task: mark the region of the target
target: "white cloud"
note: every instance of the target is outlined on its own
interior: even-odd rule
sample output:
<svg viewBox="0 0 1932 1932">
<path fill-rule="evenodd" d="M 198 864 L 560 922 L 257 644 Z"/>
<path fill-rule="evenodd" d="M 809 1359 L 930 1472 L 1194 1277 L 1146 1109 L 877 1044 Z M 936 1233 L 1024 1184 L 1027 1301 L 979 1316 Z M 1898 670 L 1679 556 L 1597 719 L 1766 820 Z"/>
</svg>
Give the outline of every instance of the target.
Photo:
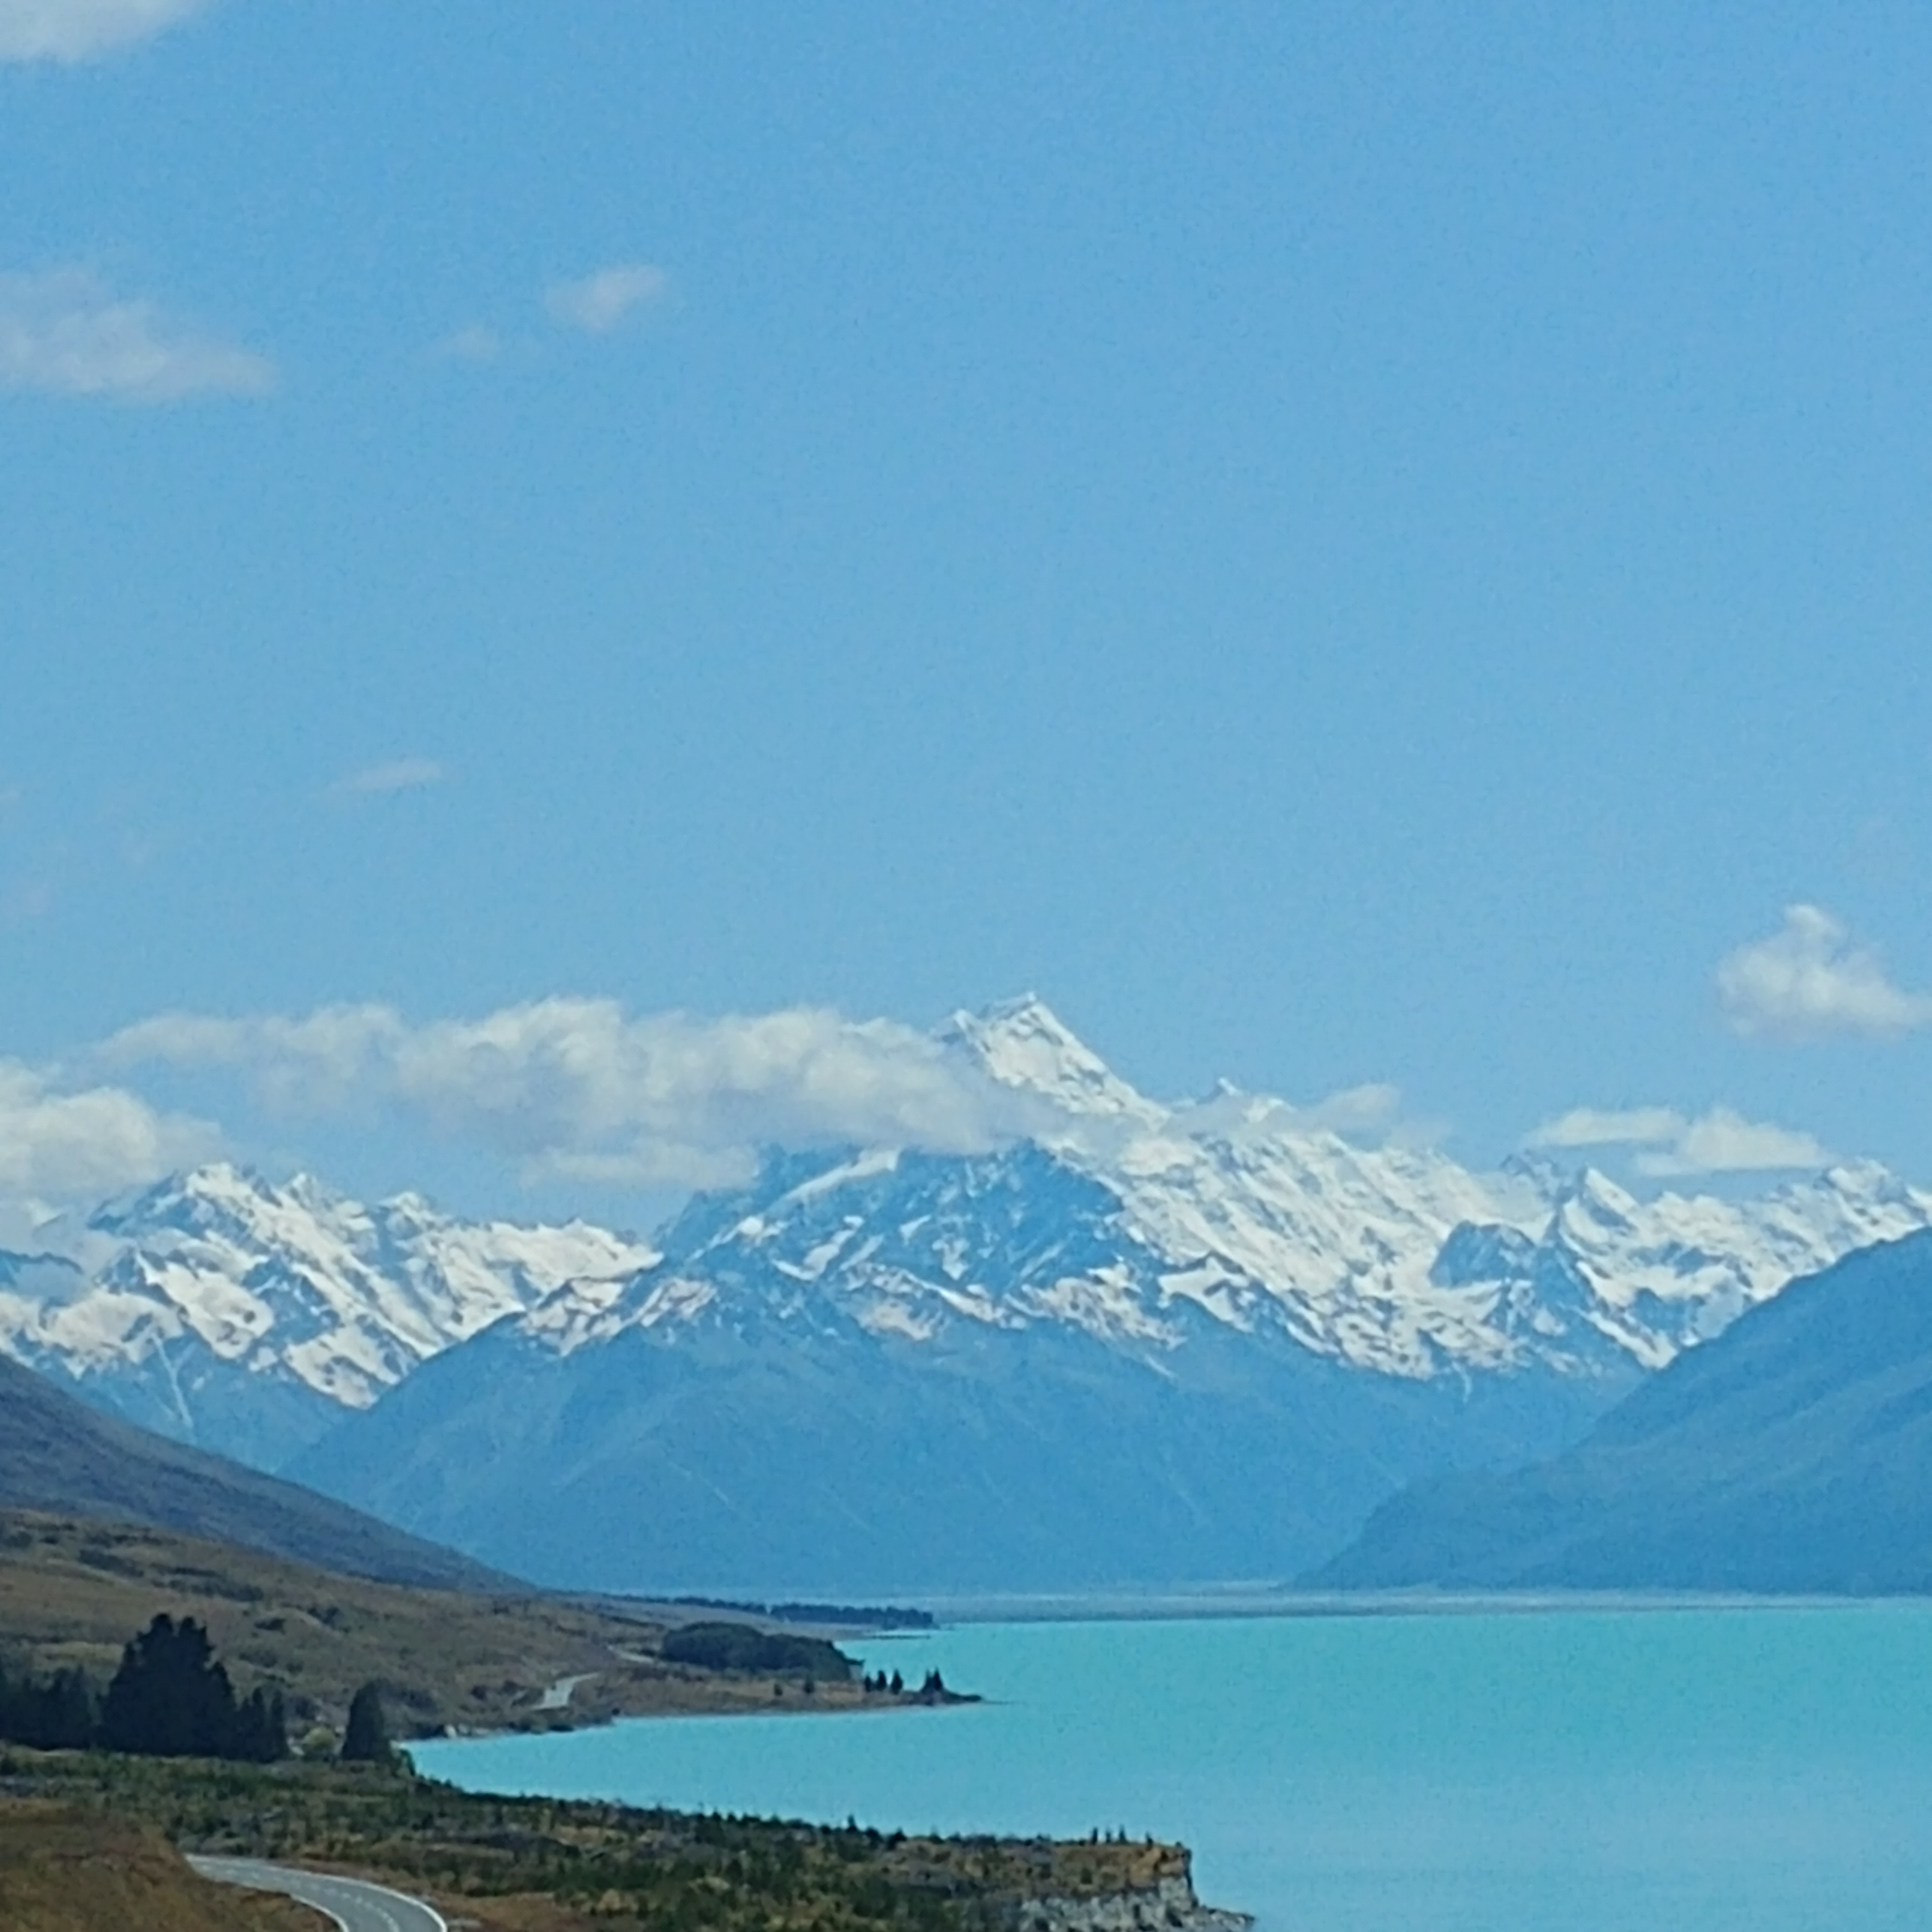
<svg viewBox="0 0 1932 1932">
<path fill-rule="evenodd" d="M 389 1007 L 371 1005 L 236 1021 L 188 1015 L 163 1016 L 123 1031 L 99 1050 L 106 1064 L 229 1066 L 245 1074 L 267 1103 L 288 1112 L 331 1112 L 378 1103 L 424 1118 L 442 1131 L 493 1144 L 520 1162 L 526 1173 L 661 1185 L 718 1186 L 748 1178 L 760 1146 L 863 1143 L 965 1153 L 986 1149 L 1032 1122 L 1036 1108 L 921 1034 L 892 1022 L 854 1022 L 818 1008 L 706 1021 L 680 1013 L 634 1018 L 611 1000 L 556 998 L 503 1010 L 478 1020 L 411 1024 Z"/>
<path fill-rule="evenodd" d="M 15 1060 L 0 1060 L 0 1195 L 42 1199 L 88 1198 L 153 1180 L 172 1170 L 209 1159 L 221 1150 L 220 1134 L 207 1123 L 158 1112 L 137 1096 L 116 1088 L 98 1087 L 78 1091 L 61 1091 L 46 1075 Z"/>
<path fill-rule="evenodd" d="M 1668 1108 L 1648 1107 L 1624 1110 L 1575 1108 L 1537 1129 L 1526 1143 L 1531 1147 L 1574 1149 L 1612 1147 L 1636 1148 L 1634 1164 L 1640 1172 L 1657 1178 L 1733 1172 L 1822 1168 L 1832 1161 L 1830 1151 L 1809 1133 L 1748 1120 L 1728 1107 L 1716 1106 L 1695 1119 Z"/>
<path fill-rule="evenodd" d="M 0 62 L 52 61 L 67 64 L 85 61 L 148 38 L 205 9 L 210 0 L 0 0 Z"/>
<path fill-rule="evenodd" d="M 276 375 L 272 364 L 253 352 L 206 337 L 169 320 L 146 299 L 118 298 L 90 270 L 70 266 L 34 274 L 0 274 L 0 388 L 150 404 L 170 403 L 196 396 L 260 396 L 273 389 Z"/>
<path fill-rule="evenodd" d="M 609 334 L 640 308 L 660 302 L 669 291 L 669 280 L 663 269 L 644 263 L 614 264 L 582 278 L 553 284 L 546 294 L 546 305 L 554 320 L 593 334 Z"/>
<path fill-rule="evenodd" d="M 406 757 L 361 770 L 344 776 L 328 788 L 332 796 L 344 797 L 376 796 L 434 786 L 443 782 L 448 773 L 440 762 L 422 757 Z"/>
<path fill-rule="evenodd" d="M 1905 992 L 1892 982 L 1875 950 L 1855 943 L 1840 922 L 1816 906 L 1799 904 L 1788 908 L 1778 932 L 1735 950 L 1720 962 L 1715 976 L 1720 1004 L 1728 1022 L 1739 1033 L 1792 1040 L 1820 1038 L 1834 1034 L 1893 1034 L 1932 1024 L 1932 995 Z"/>
</svg>

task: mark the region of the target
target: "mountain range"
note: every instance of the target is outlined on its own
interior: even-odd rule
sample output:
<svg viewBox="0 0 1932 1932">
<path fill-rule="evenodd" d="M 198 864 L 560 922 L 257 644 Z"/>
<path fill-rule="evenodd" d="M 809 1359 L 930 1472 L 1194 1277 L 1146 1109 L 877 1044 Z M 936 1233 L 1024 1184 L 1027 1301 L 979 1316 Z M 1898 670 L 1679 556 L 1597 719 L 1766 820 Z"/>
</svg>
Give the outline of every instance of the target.
<svg viewBox="0 0 1932 1932">
<path fill-rule="evenodd" d="M 1597 1173 L 1522 1160 L 1478 1175 L 1430 1148 L 1360 1145 L 1282 1102 L 1228 1088 L 1173 1106 L 1140 1095 L 1034 999 L 949 1022 L 938 1042 L 962 1072 L 1025 1101 L 1032 1132 L 974 1154 L 844 1148 L 771 1155 L 748 1186 L 699 1196 L 650 1244 L 593 1228 L 462 1225 L 412 1197 L 364 1208 L 304 1179 L 280 1186 L 228 1167 L 188 1174 L 45 1234 L 45 1253 L 0 1258 L 0 1347 L 122 1413 L 296 1475 L 415 1530 L 544 1580 L 604 1587 L 1017 1588 L 1289 1575 L 1331 1556 L 1402 1484 L 1453 1471 L 1526 1461 L 1572 1443 L 1634 1385 L 1805 1275 L 1863 1246 L 1932 1227 L 1932 1198 L 1871 1164 L 1840 1166 L 1745 1202 L 1663 1192 L 1642 1200 Z"/>
<path fill-rule="evenodd" d="M 424 1360 L 509 1315 L 524 1313 L 563 1284 L 632 1272 L 654 1258 L 648 1246 L 580 1223 L 557 1228 L 458 1222 L 410 1194 L 370 1208 L 334 1194 L 307 1175 L 274 1186 L 256 1173 L 219 1163 L 173 1177 L 76 1219 L 44 1225 L 39 1252 L 0 1255 L 0 1351 L 70 1385 L 86 1400 L 158 1431 L 272 1469 L 330 1428 L 344 1411 L 366 1408 Z"/>
</svg>

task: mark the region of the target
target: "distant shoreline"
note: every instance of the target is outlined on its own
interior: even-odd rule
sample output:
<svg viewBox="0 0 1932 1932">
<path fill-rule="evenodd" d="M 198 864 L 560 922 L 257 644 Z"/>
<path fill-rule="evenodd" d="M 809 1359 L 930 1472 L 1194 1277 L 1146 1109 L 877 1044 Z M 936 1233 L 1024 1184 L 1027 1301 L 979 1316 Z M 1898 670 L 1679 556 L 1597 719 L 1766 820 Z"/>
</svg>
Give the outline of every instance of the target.
<svg viewBox="0 0 1932 1932">
<path fill-rule="evenodd" d="M 933 1611 L 941 1628 L 968 1624 L 1244 1619 L 1260 1620 L 1518 1615 L 1932 1608 L 1932 1596 L 1708 1593 L 1672 1591 L 1293 1592 L 1232 1586 L 1167 1592 L 928 1595 L 920 1600 Z"/>
</svg>

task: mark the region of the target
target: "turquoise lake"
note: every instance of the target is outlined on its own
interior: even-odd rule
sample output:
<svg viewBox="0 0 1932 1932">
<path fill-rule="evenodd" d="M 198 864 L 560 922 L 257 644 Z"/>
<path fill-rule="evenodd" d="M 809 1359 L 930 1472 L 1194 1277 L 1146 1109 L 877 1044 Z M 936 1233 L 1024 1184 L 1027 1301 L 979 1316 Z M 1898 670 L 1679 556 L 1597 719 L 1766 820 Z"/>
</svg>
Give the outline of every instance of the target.
<svg viewBox="0 0 1932 1932">
<path fill-rule="evenodd" d="M 862 1714 L 643 1720 L 553 1736 L 440 1742 L 412 1748 L 423 1770 L 473 1789 L 582 1796 L 923 1831 L 1153 1834 L 1191 1844 L 1203 1899 L 1255 1912 L 1263 1932 L 1922 1932 L 1932 1924 L 1932 1610 L 1915 1604 L 1828 1608 L 1406 1616 L 976 1625 L 847 1647 L 914 1680 L 929 1666 L 988 1700 L 973 1707 Z"/>
</svg>

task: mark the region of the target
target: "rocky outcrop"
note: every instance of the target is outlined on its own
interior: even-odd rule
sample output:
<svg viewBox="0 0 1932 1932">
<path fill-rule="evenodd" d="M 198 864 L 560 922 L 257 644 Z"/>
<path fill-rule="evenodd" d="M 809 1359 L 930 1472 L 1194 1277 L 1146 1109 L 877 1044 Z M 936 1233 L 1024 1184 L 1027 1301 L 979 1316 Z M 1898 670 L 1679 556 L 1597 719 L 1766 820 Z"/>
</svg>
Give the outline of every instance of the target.
<svg viewBox="0 0 1932 1932">
<path fill-rule="evenodd" d="M 1051 1896 L 1022 1899 L 1008 1910 L 1005 1919 L 1012 1932 L 1245 1932 L 1254 1922 L 1248 1914 L 1202 1905 L 1196 1894 L 1190 1873 L 1159 1879 L 1148 1887 L 1084 1897 Z"/>
</svg>

